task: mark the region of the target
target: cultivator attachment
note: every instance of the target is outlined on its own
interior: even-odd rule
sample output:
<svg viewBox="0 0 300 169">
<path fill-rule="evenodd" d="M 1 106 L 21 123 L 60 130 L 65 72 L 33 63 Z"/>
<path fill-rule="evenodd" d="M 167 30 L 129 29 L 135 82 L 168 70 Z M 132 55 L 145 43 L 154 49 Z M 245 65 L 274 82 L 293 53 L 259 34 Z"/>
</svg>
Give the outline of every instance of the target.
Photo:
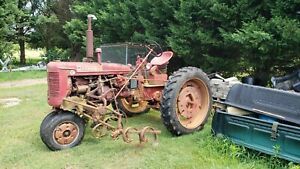
<svg viewBox="0 0 300 169">
<path fill-rule="evenodd" d="M 150 140 L 148 136 L 149 134 L 153 136 L 153 141 L 156 142 L 159 134 L 161 133 L 160 131 L 155 129 L 152 127 L 147 126 L 141 129 L 138 129 L 134 127 L 121 128 L 112 130 L 111 137 L 115 140 L 119 138 L 121 136 L 124 142 L 129 143 L 133 142 L 134 140 L 132 136 L 132 135 L 136 134 L 139 138 L 139 143 L 142 144 L 147 142 Z M 109 130 L 109 127 L 100 123 L 95 126 L 94 126 L 92 130 L 93 136 L 97 137 L 95 138 L 100 138 L 107 135 Z"/>
<path fill-rule="evenodd" d="M 75 112 L 80 116 L 87 118 L 93 121 L 92 128 L 92 133 L 94 137 L 99 138 L 108 135 L 109 132 L 111 132 L 111 137 L 115 140 L 121 136 L 124 142 L 129 143 L 134 142 L 133 135 L 135 134 L 138 136 L 140 144 L 145 143 L 151 140 L 150 136 L 154 142 L 156 142 L 160 131 L 149 126 L 143 127 L 142 129 L 138 129 L 134 127 L 130 127 L 124 128 L 123 125 L 123 115 L 118 109 L 114 110 L 104 105 L 98 106 L 100 105 L 87 104 L 86 100 L 78 97 L 70 97 L 65 99 L 64 100 L 63 105 L 63 109 L 68 110 L 76 110 Z"/>
<path fill-rule="evenodd" d="M 153 141 L 157 142 L 157 135 L 160 134 L 160 131 L 148 126 L 147 126 L 140 130 L 136 129 L 138 128 L 130 127 L 125 128 L 127 129 L 120 128 L 122 129 L 118 129 L 113 132 L 112 132 L 111 136 L 113 139 L 117 139 L 120 135 L 122 135 L 123 141 L 127 143 L 130 143 L 135 140 L 130 136 L 133 134 L 137 134 L 139 138 L 139 142 L 140 144 L 145 143 L 149 141 L 149 138 L 146 137 L 146 134 L 150 134 L 153 135 Z"/>
</svg>

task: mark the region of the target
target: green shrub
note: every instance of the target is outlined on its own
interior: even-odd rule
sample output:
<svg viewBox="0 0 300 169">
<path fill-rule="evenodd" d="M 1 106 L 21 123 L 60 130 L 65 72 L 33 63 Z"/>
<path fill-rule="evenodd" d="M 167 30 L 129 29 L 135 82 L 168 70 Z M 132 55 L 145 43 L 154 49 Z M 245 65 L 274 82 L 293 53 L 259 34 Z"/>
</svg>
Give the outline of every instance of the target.
<svg viewBox="0 0 300 169">
<path fill-rule="evenodd" d="M 55 47 L 55 48 L 49 50 L 43 55 L 42 56 L 43 59 L 47 62 L 49 62 L 55 60 L 66 61 L 70 59 L 70 56 L 68 51 L 60 48 Z"/>
</svg>

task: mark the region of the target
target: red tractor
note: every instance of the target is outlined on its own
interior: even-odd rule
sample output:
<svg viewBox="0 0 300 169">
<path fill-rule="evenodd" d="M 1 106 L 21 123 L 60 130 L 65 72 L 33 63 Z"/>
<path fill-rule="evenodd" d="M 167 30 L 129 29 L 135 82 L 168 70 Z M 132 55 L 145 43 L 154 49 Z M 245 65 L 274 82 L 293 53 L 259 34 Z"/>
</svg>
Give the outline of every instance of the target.
<svg viewBox="0 0 300 169">
<path fill-rule="evenodd" d="M 46 116 L 41 125 L 40 130 L 41 139 L 50 150 L 59 150 L 73 147 L 79 144 L 83 138 L 86 125 L 90 124 L 92 128 L 92 132 L 97 138 L 106 135 L 107 131 L 111 131 L 111 135 L 114 139 L 121 135 L 125 142 L 131 142 L 129 133 L 138 133 L 141 142 L 145 142 L 149 140 L 145 136 L 146 133 L 154 134 L 154 138 L 161 132 L 151 127 L 145 127 L 141 130 L 132 127 L 124 128 L 122 122 L 122 117 L 127 116 L 131 116 L 149 111 L 150 108 L 160 110 L 163 123 L 172 134 L 177 135 L 187 134 L 201 129 L 204 125 L 208 117 L 212 103 L 208 77 L 201 69 L 190 67 L 181 68 L 168 78 L 166 70 L 167 64 L 174 54 L 171 51 L 155 52 L 154 47 L 159 45 L 145 45 L 146 53 L 138 53 L 135 57 L 135 65 L 115 63 L 104 62 L 101 48 L 96 48 L 96 59 L 94 59 L 93 45 L 93 33 L 91 27 L 91 22 L 94 16 L 88 15 L 87 46 L 86 56 L 82 62 L 51 62 L 47 65 L 48 79 L 48 104 L 53 107 L 53 111 Z M 114 56 L 107 54 L 105 58 L 113 60 Z M 127 53 L 123 57 L 128 61 Z"/>
</svg>

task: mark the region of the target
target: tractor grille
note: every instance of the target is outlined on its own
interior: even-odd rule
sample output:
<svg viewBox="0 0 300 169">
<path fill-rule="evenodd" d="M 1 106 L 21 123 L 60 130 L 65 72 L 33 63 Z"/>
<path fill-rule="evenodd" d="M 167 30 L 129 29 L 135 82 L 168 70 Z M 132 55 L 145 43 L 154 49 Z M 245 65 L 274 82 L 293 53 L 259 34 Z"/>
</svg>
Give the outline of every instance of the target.
<svg viewBox="0 0 300 169">
<path fill-rule="evenodd" d="M 59 73 L 57 72 L 48 72 L 48 91 L 49 97 L 55 97 L 59 96 L 59 90 L 60 92 L 59 85 Z"/>
</svg>

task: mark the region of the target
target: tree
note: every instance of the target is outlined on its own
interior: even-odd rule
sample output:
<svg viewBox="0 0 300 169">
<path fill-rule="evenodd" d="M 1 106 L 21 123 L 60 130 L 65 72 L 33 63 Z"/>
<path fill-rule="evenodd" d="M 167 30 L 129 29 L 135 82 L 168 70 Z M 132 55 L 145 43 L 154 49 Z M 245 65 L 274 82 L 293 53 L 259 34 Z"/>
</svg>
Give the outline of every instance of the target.
<svg viewBox="0 0 300 169">
<path fill-rule="evenodd" d="M 99 45 L 101 43 L 130 42 L 145 42 L 148 40 L 153 40 L 158 42 L 167 48 L 166 37 L 170 34 L 169 25 L 174 19 L 173 15 L 176 7 L 177 9 L 179 0 L 165 1 L 158 1 L 153 3 L 149 0 L 140 0 L 136 1 L 130 0 L 123 1 L 107 0 L 88 0 L 88 1 L 77 3 L 75 2 L 73 6 L 73 10 L 75 18 L 65 25 L 65 30 L 69 33 L 69 39 L 77 39 L 75 40 L 70 40 L 74 43 L 84 44 L 84 34 L 80 34 L 82 27 L 72 26 L 80 23 L 85 24 L 87 14 L 95 14 L 98 20 L 94 22 L 94 26 L 93 26 L 95 37 L 95 43 Z"/>
<path fill-rule="evenodd" d="M 299 9 L 300 2 L 291 0 L 289 1 L 283 1 L 278 0 L 265 3 L 261 2 L 252 7 L 254 14 L 250 20 L 244 19 L 241 27 L 232 32 L 223 33 L 224 40 L 228 43 L 240 49 L 240 56 L 247 64 L 248 72 L 261 79 L 264 85 L 269 80 L 271 75 L 275 75 L 284 74 L 299 68 L 300 64 L 299 58 L 300 52 L 300 24 L 299 20 L 300 16 L 297 13 Z"/>
<path fill-rule="evenodd" d="M 170 24 L 174 23 L 175 19 L 174 15 L 176 10 L 179 8 L 179 0 L 156 1 L 146 0 L 139 0 L 135 2 L 136 14 L 140 24 L 139 29 L 141 31 L 136 31 L 133 37 L 133 39 L 135 39 L 141 41 L 149 40 L 153 40 L 158 42 L 165 47 L 168 47 L 166 39 L 171 33 L 169 29 L 170 25 Z"/>
<path fill-rule="evenodd" d="M 57 46 L 57 40 L 56 40 L 58 35 L 57 31 L 55 29 L 56 26 L 59 22 L 57 17 L 55 16 L 57 15 L 49 14 L 48 16 L 44 14 L 36 17 L 36 20 L 34 30 L 31 34 L 30 36 L 30 40 L 29 42 L 33 48 L 45 48 L 46 50 L 47 51 L 56 46 Z"/>
<path fill-rule="evenodd" d="M 202 1 L 192 0 L 190 1 L 181 1 L 180 8 L 175 14 L 176 22 L 170 27 L 172 34 L 169 36 L 168 41 L 173 50 L 186 60 L 191 65 L 203 67 L 208 71 L 218 71 L 230 74 L 241 72 L 248 73 L 260 78 L 265 85 L 271 74 L 275 74 L 279 72 L 284 73 L 287 66 L 297 69 L 299 65 L 299 57 L 300 53 L 299 48 L 299 15 L 296 14 L 299 9 L 300 3 L 294 0 L 284 1 L 277 0 L 273 1 L 252 1 L 244 0 L 240 1 L 224 0 Z"/>
<path fill-rule="evenodd" d="M 38 13 L 35 17 L 35 23 L 34 30 L 31 34 L 30 39 L 30 43 L 32 47 L 36 48 L 41 47 L 46 49 L 46 55 L 44 56 L 49 56 L 49 59 L 63 59 L 72 58 L 76 59 L 80 58 L 80 46 L 77 45 L 82 41 L 82 37 L 75 39 L 72 33 L 72 29 L 76 29 L 71 26 L 73 24 L 68 24 L 73 16 L 71 10 L 71 5 L 76 1 L 68 0 L 40 0 L 42 5 L 39 6 Z M 82 25 L 75 24 L 74 26 L 77 28 L 82 27 Z M 80 30 L 83 35 L 85 31 Z M 58 54 L 60 56 L 54 56 Z M 71 57 L 66 55 L 71 55 Z"/>
<path fill-rule="evenodd" d="M 1 40 L 0 47 L 0 59 L 7 53 L 11 53 L 12 46 L 13 42 L 10 40 L 9 35 L 11 35 L 13 33 L 12 28 L 15 18 L 16 7 L 14 3 L 12 1 L 8 0 L 4 0 L 0 2 L 0 42 Z"/>
<path fill-rule="evenodd" d="M 229 47 L 223 40 L 221 36 L 221 30 L 226 31 L 230 31 L 234 28 L 239 25 L 239 20 L 237 16 L 238 11 L 235 10 L 233 3 L 226 3 L 216 0 L 212 1 L 208 0 L 204 1 L 190 0 L 192 1 L 181 1 L 180 8 L 175 13 L 176 21 L 170 26 L 171 34 L 168 38 L 168 43 L 172 48 L 180 57 L 184 58 L 189 65 L 200 67 L 204 69 L 208 72 L 219 71 L 230 74 L 238 70 L 237 64 L 239 60 L 239 55 L 237 55 L 238 50 L 235 50 Z"/>
<path fill-rule="evenodd" d="M 84 33 L 86 29 L 86 24 L 82 21 L 78 19 L 72 19 L 72 20 L 66 23 L 63 28 L 64 28 L 64 31 L 67 35 L 70 42 L 70 43 L 71 55 L 74 60 L 80 60 L 82 57 L 84 52 L 83 52 L 81 47 L 84 46 L 85 46 L 84 41 L 85 37 L 84 39 L 85 34 Z"/>
<path fill-rule="evenodd" d="M 14 30 L 13 39 L 18 43 L 20 51 L 20 64 L 24 64 L 26 63 L 25 52 L 25 43 L 28 39 L 28 37 L 30 33 L 32 30 L 32 25 L 34 24 L 33 19 L 31 16 L 34 14 L 36 5 L 33 3 L 37 3 L 39 1 L 35 0 L 30 1 L 28 0 L 17 0 L 15 6 L 16 4 L 17 9 L 18 9 L 15 14 L 15 19 Z"/>
<path fill-rule="evenodd" d="M 300 64 L 299 58 L 300 50 L 300 22 L 296 20 L 278 16 L 268 20 L 262 17 L 249 23 L 244 23 L 241 29 L 237 30 L 236 32 L 225 35 L 226 40 L 228 43 L 232 43 L 240 47 L 242 56 L 244 60 L 248 63 L 248 66 L 252 68 L 253 75 L 260 78 L 264 80 L 269 79 L 271 74 L 285 73 L 290 71 L 289 69 L 299 68 Z"/>
<path fill-rule="evenodd" d="M 221 72 L 227 76 L 247 73 L 261 78 L 265 81 L 269 79 L 270 74 L 283 73 L 287 72 L 289 68 L 296 68 L 300 65 L 299 56 L 299 23 L 300 15 L 298 15 L 300 3 L 294 0 L 280 1 L 282 0 L 266 1 L 240 0 L 192 0 L 188 1 L 172 0 L 157 1 L 143 0 L 86 0 L 82 1 L 76 0 L 19 0 L 20 4 L 15 16 L 17 24 L 12 24 L 21 31 L 17 34 L 18 40 L 26 39 L 30 31 L 32 43 L 37 46 L 44 47 L 48 50 L 55 48 L 68 49 L 71 57 L 78 59 L 84 55 L 86 20 L 87 14 L 94 14 L 99 19 L 92 24 L 95 36 L 95 46 L 106 43 L 122 42 L 126 41 L 143 42 L 147 40 L 154 40 L 162 44 L 165 49 L 173 50 L 186 64 L 203 68 L 206 72 Z"/>
<path fill-rule="evenodd" d="M 95 46 L 105 43 L 109 43 L 129 41 L 133 36 L 135 32 L 138 28 L 139 23 L 137 19 L 135 5 L 133 1 L 128 1 L 94 0 L 89 0 L 84 2 L 78 1 L 74 3 L 72 10 L 75 17 L 70 21 L 67 22 L 64 27 L 64 33 L 68 34 L 68 38 L 72 47 L 72 54 L 81 53 L 83 56 L 83 50 L 81 50 L 85 48 L 85 31 L 87 27 L 86 22 L 88 14 L 93 14 L 97 16 L 97 21 L 94 21 L 93 24 L 94 38 Z"/>
<path fill-rule="evenodd" d="M 41 4 L 36 12 L 39 14 L 33 16 L 35 21 L 34 30 L 31 34 L 30 39 L 31 46 L 36 48 L 39 47 L 45 47 L 47 52 L 52 49 L 56 47 L 64 49 L 68 49 L 70 47 L 68 37 L 64 30 L 63 26 L 69 21 L 71 20 L 72 16 L 70 9 L 70 5 L 74 2 L 70 0 L 39 0 Z"/>
</svg>

